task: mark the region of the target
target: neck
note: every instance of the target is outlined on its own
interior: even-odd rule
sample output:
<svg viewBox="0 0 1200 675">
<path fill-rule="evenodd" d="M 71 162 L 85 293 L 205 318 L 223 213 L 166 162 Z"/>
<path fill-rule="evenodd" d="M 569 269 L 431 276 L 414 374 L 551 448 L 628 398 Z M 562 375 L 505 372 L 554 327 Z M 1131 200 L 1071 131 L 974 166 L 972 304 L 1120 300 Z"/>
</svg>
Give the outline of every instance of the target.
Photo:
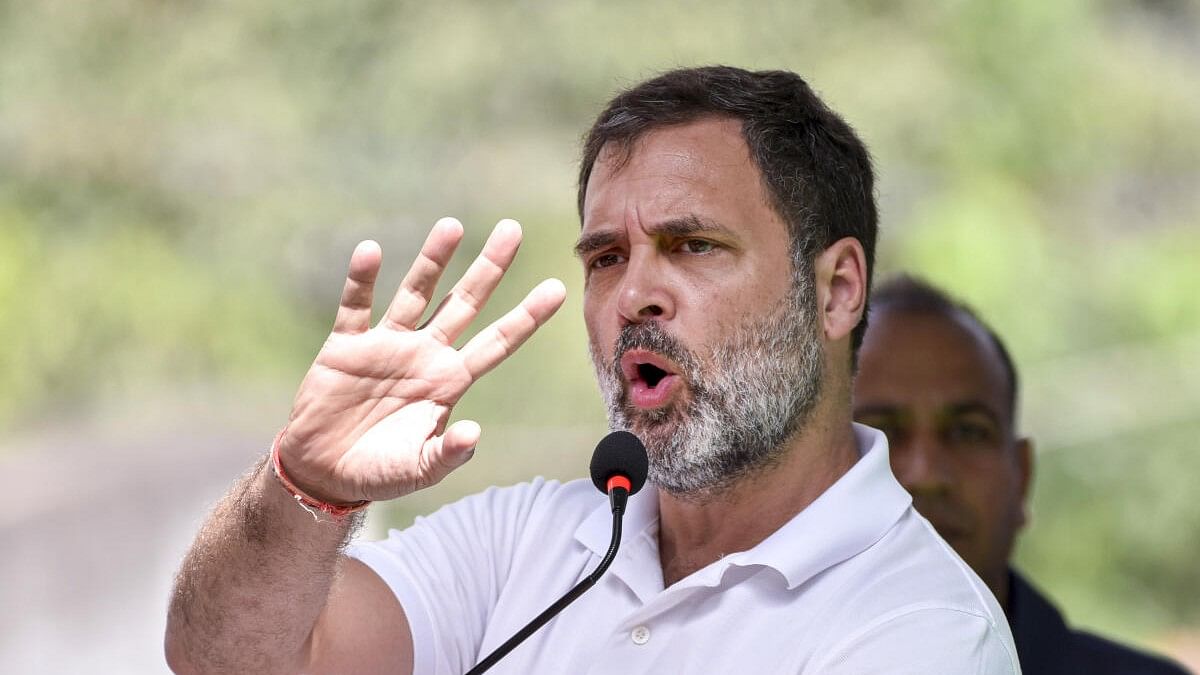
<svg viewBox="0 0 1200 675">
<path fill-rule="evenodd" d="M 823 401 L 813 413 L 809 423 L 789 440 L 780 460 L 765 470 L 753 473 L 718 493 L 702 496 L 678 496 L 659 490 L 660 519 L 659 550 L 665 586 L 669 586 L 727 554 L 748 550 L 768 537 L 814 501 L 854 465 L 859 456 L 852 430 L 848 403 L 833 410 L 822 410 Z"/>
</svg>

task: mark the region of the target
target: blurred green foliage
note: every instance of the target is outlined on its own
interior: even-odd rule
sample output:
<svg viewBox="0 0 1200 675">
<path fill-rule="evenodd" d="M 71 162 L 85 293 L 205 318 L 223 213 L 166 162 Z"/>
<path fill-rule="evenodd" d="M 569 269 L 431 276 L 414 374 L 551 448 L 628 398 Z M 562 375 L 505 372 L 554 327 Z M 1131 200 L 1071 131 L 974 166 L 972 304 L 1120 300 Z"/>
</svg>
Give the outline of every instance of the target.
<svg viewBox="0 0 1200 675">
<path fill-rule="evenodd" d="M 469 394 L 459 412 L 499 428 L 602 428 L 579 316 L 580 275 L 568 252 L 578 227 L 573 208 L 576 141 L 613 89 L 674 65 L 722 62 L 799 71 L 858 128 L 876 155 L 883 220 L 880 271 L 913 270 L 947 286 L 980 309 L 1010 342 L 1027 384 L 1023 427 L 1041 442 L 1033 525 L 1023 541 L 1022 562 L 1081 621 L 1129 636 L 1200 621 L 1195 542 L 1200 541 L 1200 512 L 1190 495 L 1200 459 L 1192 450 L 1200 425 L 1196 338 L 1200 333 L 1200 56 L 1195 48 L 1200 8 L 1194 0 L 882 2 L 871 0 L 844 3 L 444 2 L 349 0 L 340 3 L 45 0 L 37 3 L 0 2 L 0 335 L 0 425 L 17 428 L 54 410 L 77 409 L 141 386 L 178 386 L 195 381 L 296 380 L 327 330 L 348 253 L 359 238 L 378 238 L 389 262 L 381 288 L 392 288 L 429 224 L 449 212 L 465 221 L 472 250 L 500 216 L 526 223 L 527 244 L 485 318 L 495 316 L 543 276 L 562 276 L 571 290 L 567 307 L 530 345 Z"/>
</svg>

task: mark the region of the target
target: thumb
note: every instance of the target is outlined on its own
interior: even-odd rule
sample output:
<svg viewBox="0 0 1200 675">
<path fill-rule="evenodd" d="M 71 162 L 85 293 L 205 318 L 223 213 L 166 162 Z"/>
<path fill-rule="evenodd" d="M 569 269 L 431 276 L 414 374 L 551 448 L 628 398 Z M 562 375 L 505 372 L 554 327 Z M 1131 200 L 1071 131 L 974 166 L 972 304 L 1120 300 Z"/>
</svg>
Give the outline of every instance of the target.
<svg viewBox="0 0 1200 675">
<path fill-rule="evenodd" d="M 460 467 L 468 461 L 473 455 L 481 436 L 481 427 L 473 420 L 461 420 L 451 425 L 444 431 L 441 441 L 441 462 L 451 469 Z"/>
</svg>

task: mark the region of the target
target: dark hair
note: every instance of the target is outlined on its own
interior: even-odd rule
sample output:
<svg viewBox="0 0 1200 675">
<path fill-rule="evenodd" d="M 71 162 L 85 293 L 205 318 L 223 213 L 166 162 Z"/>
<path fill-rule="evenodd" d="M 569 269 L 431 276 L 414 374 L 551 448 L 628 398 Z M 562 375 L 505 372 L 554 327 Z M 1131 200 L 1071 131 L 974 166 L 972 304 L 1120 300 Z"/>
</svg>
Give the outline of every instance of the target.
<svg viewBox="0 0 1200 675">
<path fill-rule="evenodd" d="M 963 316 L 983 331 L 996 351 L 1006 376 L 1008 388 L 1007 399 L 1011 417 L 1015 422 L 1018 387 L 1018 375 L 1013 361 L 1004 343 L 995 331 L 968 305 L 951 297 L 948 293 L 919 278 L 903 274 L 879 284 L 872 296 L 874 312 L 894 311 L 903 313 L 934 314 L 953 319 L 957 316 Z"/>
<path fill-rule="evenodd" d="M 578 205 L 581 221 L 589 176 L 603 147 L 615 143 L 617 162 L 627 162 L 637 140 L 651 130 L 691 122 L 707 116 L 725 116 L 740 120 L 749 153 L 761 173 L 772 206 L 789 227 L 793 258 L 798 270 L 808 267 L 817 255 L 839 239 L 849 236 L 859 240 L 866 255 L 868 289 L 873 268 L 877 223 L 871 162 L 867 149 L 847 123 L 825 105 L 799 76 L 785 71 L 748 71 L 724 65 L 672 70 L 618 94 L 596 120 L 584 141 L 578 188 Z M 866 311 L 852 334 L 852 354 L 857 352 L 866 328 Z"/>
</svg>

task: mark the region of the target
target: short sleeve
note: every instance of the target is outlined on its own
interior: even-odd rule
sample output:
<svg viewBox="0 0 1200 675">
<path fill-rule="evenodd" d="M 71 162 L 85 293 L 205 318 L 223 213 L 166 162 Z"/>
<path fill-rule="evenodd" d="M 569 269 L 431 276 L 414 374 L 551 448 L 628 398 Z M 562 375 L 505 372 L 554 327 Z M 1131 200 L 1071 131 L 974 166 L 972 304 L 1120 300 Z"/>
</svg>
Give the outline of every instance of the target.
<svg viewBox="0 0 1200 675">
<path fill-rule="evenodd" d="M 358 542 L 349 547 L 346 554 L 366 564 L 382 578 L 399 600 L 411 627 L 414 649 L 414 675 L 457 675 L 474 666 L 491 611 L 506 580 L 531 511 L 560 486 L 556 481 L 537 480 L 508 488 L 493 488 L 446 506 L 427 517 L 419 518 L 406 531 L 391 530 L 387 539 L 377 542 Z"/>
</svg>

